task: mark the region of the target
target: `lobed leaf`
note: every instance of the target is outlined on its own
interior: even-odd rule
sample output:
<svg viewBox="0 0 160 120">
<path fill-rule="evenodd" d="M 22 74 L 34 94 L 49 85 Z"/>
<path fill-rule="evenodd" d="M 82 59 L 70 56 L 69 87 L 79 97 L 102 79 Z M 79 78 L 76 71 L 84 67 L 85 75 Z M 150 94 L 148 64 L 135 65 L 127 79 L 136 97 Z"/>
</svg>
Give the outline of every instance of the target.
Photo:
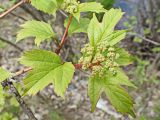
<svg viewBox="0 0 160 120">
<path fill-rule="evenodd" d="M 108 41 L 111 46 L 115 45 L 116 44 L 122 40 L 126 35 L 126 30 L 122 30 L 114 31 L 114 29 L 116 25 L 122 17 L 123 16 L 123 12 L 119 9 L 110 9 L 109 11 L 105 12 L 102 22 L 100 23 L 97 19 L 95 15 L 93 15 L 93 17 L 89 25 L 88 30 L 88 35 L 90 42 L 92 46 L 96 46 L 96 44 L 102 41 Z"/>
<path fill-rule="evenodd" d="M 30 37 L 35 37 L 35 44 L 37 44 L 39 46 L 41 42 L 42 42 L 47 39 L 49 39 L 55 36 L 55 33 L 53 31 L 51 26 L 47 23 L 33 20 L 32 21 L 28 21 L 20 27 L 22 27 L 22 29 L 18 32 L 17 37 L 17 41 L 19 41 L 25 38 Z"/>
<path fill-rule="evenodd" d="M 135 118 L 136 117 L 133 109 L 133 105 L 134 101 L 133 100 L 129 95 L 122 87 L 114 85 L 107 85 L 106 89 L 105 87 L 105 92 L 108 98 L 111 103 L 116 109 L 119 112 L 125 115 L 125 114 L 129 114 L 133 117 Z"/>
<path fill-rule="evenodd" d="M 122 71 L 119 67 L 117 70 L 116 68 L 117 73 L 118 74 L 114 75 L 109 71 L 105 74 L 107 74 L 105 79 L 111 84 L 116 85 L 124 85 L 129 86 L 135 88 L 137 87 L 132 83 L 130 81 L 128 77 L 123 71 L 123 69 Z"/>
<path fill-rule="evenodd" d="M 105 13 L 103 18 L 102 22 L 101 26 L 102 24 L 101 28 L 103 32 L 101 36 L 101 39 L 102 41 L 106 39 L 107 36 L 111 34 L 114 30 L 115 27 L 122 17 L 124 13 L 120 10 L 122 9 L 111 9 Z"/>
<path fill-rule="evenodd" d="M 93 18 L 90 22 L 89 27 L 88 25 L 88 29 L 87 32 L 88 30 L 88 35 L 90 42 L 91 45 L 94 46 L 98 43 L 97 42 L 101 37 L 101 33 L 102 33 L 100 28 L 100 24 L 97 19 L 95 15 L 94 13 Z"/>
<path fill-rule="evenodd" d="M 101 83 L 101 79 L 97 77 L 97 78 L 90 77 L 88 85 L 88 94 L 90 98 L 91 103 L 91 105 L 92 103 L 91 108 L 92 113 L 96 107 L 98 101 L 100 97 L 102 92 L 103 92 L 103 89 Z"/>
<path fill-rule="evenodd" d="M 73 76 L 74 72 L 74 67 L 71 63 L 67 62 L 66 63 L 62 63 L 60 58 L 57 54 L 44 50 L 34 50 L 26 52 L 21 58 L 20 61 L 24 65 L 32 67 L 33 69 L 27 76 L 24 80 L 25 90 L 25 91 L 24 95 L 28 94 L 30 95 L 34 95 L 43 89 L 48 85 L 51 83 L 54 85 L 54 89 L 56 94 L 62 97 L 64 97 L 64 94 Z"/>
<path fill-rule="evenodd" d="M 105 92 L 108 98 L 111 103 L 115 108 L 117 111 L 123 114 L 129 114 L 133 117 L 135 117 L 134 111 L 133 108 L 134 101 L 133 100 L 129 95 L 120 85 L 123 85 L 135 87 L 128 79 L 124 73 L 121 72 L 123 71 L 118 71 L 117 75 L 114 76 L 108 73 L 107 72 L 105 76 L 98 77 L 100 76 L 97 75 L 90 77 L 88 89 L 88 93 L 90 98 L 90 100 L 92 104 L 91 110 L 94 111 L 95 108 L 100 96 L 102 92 Z"/>
</svg>

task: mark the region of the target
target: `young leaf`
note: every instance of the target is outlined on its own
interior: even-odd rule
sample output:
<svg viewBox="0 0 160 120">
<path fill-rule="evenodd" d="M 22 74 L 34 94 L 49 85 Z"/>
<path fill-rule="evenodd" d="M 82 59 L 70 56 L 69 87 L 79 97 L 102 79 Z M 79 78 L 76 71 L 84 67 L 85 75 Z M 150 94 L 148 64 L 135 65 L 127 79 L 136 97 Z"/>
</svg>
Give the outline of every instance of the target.
<svg viewBox="0 0 160 120">
<path fill-rule="evenodd" d="M 101 78 L 100 80 L 98 76 L 97 78 L 90 77 L 88 85 L 88 94 L 90 98 L 91 103 L 91 105 L 92 103 L 91 108 L 92 113 L 96 107 L 98 101 L 100 97 L 102 92 L 103 92 L 103 89 L 101 83 Z"/>
<path fill-rule="evenodd" d="M 74 17 L 69 28 L 69 32 L 68 30 L 69 34 L 70 35 L 74 33 L 79 33 L 84 32 L 82 33 L 87 33 L 87 29 L 90 21 L 90 19 L 86 18 L 80 18 L 80 19 L 79 23 Z M 66 28 L 68 21 L 68 17 L 65 21 L 64 25 Z"/>
<path fill-rule="evenodd" d="M 119 30 L 115 31 L 110 35 L 103 40 L 108 40 L 109 44 L 112 46 L 118 43 L 125 38 L 126 34 L 126 30 Z"/>
<path fill-rule="evenodd" d="M 106 11 L 100 3 L 94 2 L 85 2 L 87 3 L 83 3 L 79 4 L 78 8 L 78 12 L 73 14 L 74 17 L 79 21 L 81 11 L 82 12 L 93 12 L 97 13 L 104 12 Z"/>
<path fill-rule="evenodd" d="M 10 77 L 11 75 L 11 73 L 6 70 L 4 70 L 4 69 L 0 67 L 0 82 L 1 82 Z"/>
<path fill-rule="evenodd" d="M 105 87 L 105 92 L 108 98 L 111 103 L 116 109 L 117 111 L 125 115 L 125 114 L 129 114 L 133 117 L 135 118 L 136 117 L 133 109 L 133 105 L 134 101 L 133 100 L 128 94 L 125 90 L 118 86 L 114 85 L 107 85 L 106 89 Z"/>
<path fill-rule="evenodd" d="M 132 83 L 130 81 L 128 77 L 128 76 L 123 72 L 124 71 L 119 68 L 115 70 L 117 71 L 116 75 L 113 75 L 109 70 L 107 73 L 106 80 L 108 80 L 111 84 L 115 85 L 113 84 L 118 85 L 124 85 L 129 86 L 135 88 L 137 87 Z"/>
<path fill-rule="evenodd" d="M 121 66 L 128 65 L 132 63 L 133 61 L 132 57 L 130 55 L 125 49 L 118 47 L 116 49 L 116 53 L 119 54 L 119 58 L 115 61 Z"/>
<path fill-rule="evenodd" d="M 93 17 L 89 25 L 88 30 L 88 35 L 90 42 L 91 45 L 94 46 L 98 43 L 102 41 L 108 41 L 111 46 L 112 46 L 116 44 L 124 38 L 126 34 L 126 30 L 122 30 L 114 31 L 114 29 L 116 25 L 121 18 L 123 14 L 123 12 L 119 9 L 110 9 L 109 11 L 105 12 L 102 22 L 101 24 L 97 19 L 95 15 Z"/>
<path fill-rule="evenodd" d="M 122 87 L 119 86 L 121 85 L 134 86 L 133 84 L 128 81 L 128 79 L 123 76 L 123 73 L 120 73 L 120 75 L 114 76 L 108 76 L 109 74 L 104 75 L 106 76 L 100 77 L 97 75 L 90 77 L 89 84 L 88 92 L 90 99 L 90 100 L 92 104 L 92 110 L 93 112 L 95 108 L 99 98 L 102 92 L 105 92 L 108 98 L 112 104 L 116 109 L 119 112 L 123 114 L 129 114 L 133 117 L 135 117 L 135 115 L 133 109 L 133 103 L 134 105 L 133 99 L 129 96 L 127 92 L 124 91 Z M 125 79 L 127 80 L 123 80 L 123 78 Z M 113 79 L 114 81 L 114 82 L 112 81 Z M 109 78 L 112 77 L 111 79 Z M 116 78 L 113 78 L 114 77 Z"/>
<path fill-rule="evenodd" d="M 19 41 L 27 37 L 35 37 L 35 44 L 37 44 L 39 46 L 41 42 L 47 39 L 49 39 L 55 36 L 54 32 L 53 31 L 51 26 L 47 23 L 33 20 L 32 21 L 28 21 L 20 27 L 22 27 L 22 28 L 18 33 L 17 37 L 17 41 Z"/>
<path fill-rule="evenodd" d="M 56 0 L 57 4 L 57 6 L 63 5 L 61 4 L 65 1 L 63 0 Z"/>
<path fill-rule="evenodd" d="M 91 45 L 94 46 L 95 46 L 95 45 L 97 42 L 101 37 L 102 32 L 101 34 L 100 24 L 97 19 L 94 13 L 92 20 L 90 22 L 88 29 L 88 35 L 90 42 Z"/>
<path fill-rule="evenodd" d="M 31 0 L 31 4 L 37 9 L 49 14 L 54 14 L 56 12 L 57 8 L 57 4 L 55 0 Z"/>
<path fill-rule="evenodd" d="M 102 21 L 102 25 L 101 28 L 103 32 L 101 38 L 102 41 L 106 39 L 106 37 L 112 33 L 113 32 L 116 25 L 122 17 L 124 13 L 120 10 L 122 9 L 111 9 L 105 13 Z"/>
<path fill-rule="evenodd" d="M 34 95 L 48 85 L 48 84 L 53 83 L 56 94 L 62 97 L 64 97 L 64 94 L 73 76 L 74 72 L 74 67 L 71 63 L 67 62 L 66 63 L 62 63 L 60 57 L 54 53 L 48 51 L 42 50 L 33 50 L 25 53 L 20 60 L 21 63 L 27 66 L 29 66 L 33 68 L 33 69 L 24 80 L 25 87 L 26 89 L 25 94 Z"/>
</svg>

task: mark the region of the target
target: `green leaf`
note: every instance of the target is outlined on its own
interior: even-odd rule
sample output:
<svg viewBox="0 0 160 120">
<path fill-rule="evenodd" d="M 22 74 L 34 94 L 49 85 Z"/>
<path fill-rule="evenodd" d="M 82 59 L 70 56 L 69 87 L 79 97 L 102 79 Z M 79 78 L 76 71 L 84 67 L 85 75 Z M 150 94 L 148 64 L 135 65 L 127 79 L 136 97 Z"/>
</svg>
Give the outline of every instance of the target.
<svg viewBox="0 0 160 120">
<path fill-rule="evenodd" d="M 101 28 L 103 32 L 101 38 L 101 40 L 105 40 L 107 36 L 111 34 L 113 32 L 116 25 L 122 17 L 124 13 L 120 10 L 122 9 L 111 9 L 107 12 L 106 12 L 103 18 L 102 23 L 102 27 Z"/>
<path fill-rule="evenodd" d="M 111 84 L 115 85 L 113 84 L 118 85 L 124 85 L 129 86 L 135 88 L 137 87 L 132 83 L 130 82 L 128 76 L 123 72 L 124 71 L 119 68 L 115 70 L 117 71 L 116 75 L 114 75 L 109 71 L 108 70 L 106 78 Z"/>
<path fill-rule="evenodd" d="M 96 78 L 96 79 L 92 77 L 90 77 L 88 85 L 88 95 L 89 95 L 92 106 L 91 107 L 91 111 L 93 112 L 96 107 L 98 101 L 100 97 L 102 92 L 103 92 L 103 89 L 101 83 L 101 79 L 100 78 Z"/>
<path fill-rule="evenodd" d="M 61 4 L 65 1 L 63 0 L 56 0 L 58 6 L 63 5 Z"/>
<path fill-rule="evenodd" d="M 119 30 L 115 31 L 110 35 L 103 40 L 108 40 L 109 44 L 112 46 L 118 43 L 125 38 L 126 34 L 126 31 L 128 30 Z"/>
<path fill-rule="evenodd" d="M 129 114 L 133 117 L 135 118 L 136 117 L 133 109 L 133 103 L 134 103 L 132 99 L 126 91 L 119 86 L 113 85 L 107 85 L 106 89 L 105 87 L 105 92 L 108 98 L 111 103 L 116 109 L 117 111 L 125 115 L 125 114 Z"/>
<path fill-rule="evenodd" d="M 47 23 L 33 20 L 32 21 L 28 21 L 20 27 L 22 27 L 22 28 L 18 33 L 17 37 L 17 41 L 19 41 L 25 38 L 30 37 L 35 37 L 35 44 L 37 44 L 39 46 L 41 42 L 47 39 L 49 39 L 55 36 L 54 32 L 53 31 L 51 26 Z"/>
<path fill-rule="evenodd" d="M 80 18 L 80 19 L 79 23 L 74 17 L 69 28 L 69 32 L 68 30 L 69 34 L 70 35 L 74 33 L 79 33 L 84 32 L 82 33 L 87 33 L 87 29 L 90 21 L 90 19 L 86 18 Z M 66 28 L 68 21 L 68 17 L 65 21 L 64 25 Z"/>
<path fill-rule="evenodd" d="M 91 45 L 94 46 L 95 46 L 95 45 L 97 42 L 101 37 L 101 33 L 100 24 L 97 19 L 94 13 L 93 17 L 92 21 L 91 19 L 87 32 L 88 30 L 88 35 L 90 42 Z"/>
<path fill-rule="evenodd" d="M 34 95 L 41 90 L 51 83 L 53 83 L 56 94 L 62 97 L 64 97 L 64 94 L 73 76 L 74 72 L 74 67 L 71 63 L 67 62 L 66 63 L 62 63 L 60 57 L 54 53 L 48 51 L 42 50 L 33 50 L 25 53 L 20 60 L 21 63 L 27 66 L 29 66 L 33 68 L 33 69 L 24 80 L 24 84 L 26 89 L 25 92 L 25 94 Z"/>
<path fill-rule="evenodd" d="M 120 30 L 114 31 L 114 29 L 116 25 L 122 17 L 124 13 L 119 9 L 110 9 L 109 11 L 105 12 L 102 22 L 101 24 L 97 19 L 95 15 L 93 17 L 89 25 L 88 30 L 88 34 L 91 45 L 94 46 L 98 43 L 102 41 L 108 41 L 110 44 L 112 46 L 116 44 L 122 40 L 126 35 L 126 30 Z"/>
<path fill-rule="evenodd" d="M 119 58 L 117 59 L 116 60 L 117 63 L 121 66 L 128 65 L 132 63 L 133 63 L 133 59 L 130 55 L 125 49 L 119 47 L 117 48 L 116 49 L 116 53 L 119 54 Z"/>
<path fill-rule="evenodd" d="M 31 0 L 31 4 L 37 9 L 49 14 L 55 14 L 55 13 L 57 9 L 57 2 L 54 0 Z"/>
<path fill-rule="evenodd" d="M 134 86 L 128 79 L 123 73 L 119 73 L 119 76 L 117 73 L 117 76 L 112 76 L 108 74 L 102 77 L 100 77 L 97 75 L 90 77 L 89 84 L 88 92 L 90 99 L 90 100 L 92 104 L 92 110 L 93 112 L 95 108 L 100 96 L 102 92 L 105 92 L 108 98 L 111 103 L 115 108 L 117 111 L 125 115 L 125 114 L 129 114 L 133 117 L 135 117 L 134 111 L 133 110 L 133 106 L 134 102 L 132 98 L 129 95 L 120 85 Z M 111 77 L 113 78 L 110 78 Z"/>
<path fill-rule="evenodd" d="M 82 12 L 95 12 L 96 13 L 105 12 L 108 10 L 105 10 L 101 4 L 96 2 L 85 2 L 87 3 L 83 3 L 79 4 L 78 8 L 78 12 L 73 14 L 73 16 L 79 21 L 81 11 Z"/>
<path fill-rule="evenodd" d="M 31 50 L 33 51 L 28 51 L 24 53 L 24 55 L 20 58 L 20 62 L 21 64 L 35 68 L 45 66 L 43 67 L 48 66 L 46 67 L 53 66 L 57 66 L 61 65 L 61 60 L 59 56 L 55 53 L 49 51 L 43 50 Z"/>
<path fill-rule="evenodd" d="M 0 67 L 0 82 L 4 81 L 5 80 L 11 76 L 11 73 L 6 70 L 4 70 L 4 69 Z"/>
<path fill-rule="evenodd" d="M 107 11 L 102 7 L 104 6 L 100 4 L 102 3 L 92 2 L 84 2 L 86 3 L 81 3 L 78 7 L 79 12 L 93 12 L 98 13 Z"/>
</svg>

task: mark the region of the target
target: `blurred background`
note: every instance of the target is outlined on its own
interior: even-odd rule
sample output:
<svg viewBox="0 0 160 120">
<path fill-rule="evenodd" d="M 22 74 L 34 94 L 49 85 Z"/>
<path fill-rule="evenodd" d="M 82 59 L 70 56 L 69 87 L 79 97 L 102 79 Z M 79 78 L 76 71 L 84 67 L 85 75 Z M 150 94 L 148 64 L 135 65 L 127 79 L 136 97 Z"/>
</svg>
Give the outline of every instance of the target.
<svg viewBox="0 0 160 120">
<path fill-rule="evenodd" d="M 134 63 L 124 68 L 131 80 L 137 87 L 137 89 L 130 89 L 128 90 L 135 100 L 135 109 L 137 116 L 136 120 L 160 120 L 160 0 L 82 0 L 82 2 L 87 1 L 94 1 L 101 2 L 106 9 L 115 8 L 121 8 L 126 13 L 123 18 L 117 26 L 116 29 L 128 29 L 130 30 L 125 40 L 121 44 L 121 46 L 128 50 L 133 57 Z M 52 89 L 52 86 L 49 86 L 39 93 L 37 96 L 24 98 L 26 102 L 34 112 L 38 120 L 132 120 L 132 118 L 122 116 L 116 112 L 108 102 L 105 96 L 102 96 L 97 105 L 97 107 L 94 113 L 90 113 L 90 104 L 89 99 L 87 96 L 87 74 L 82 71 L 76 71 L 74 78 L 67 91 L 65 100 L 55 95 Z M 19 26 L 26 21 L 33 19 L 48 22 L 52 24 L 53 28 L 57 33 L 60 38 L 65 30 L 63 24 L 66 17 L 58 11 L 57 16 L 51 16 L 36 10 L 30 5 L 25 4 L 20 7 L 2 19 L 0 19 L 0 65 L 12 72 L 15 72 L 23 68 L 17 60 L 22 55 L 23 51 L 32 49 L 36 47 L 32 39 L 28 39 L 17 44 L 15 44 L 16 34 L 20 28 Z M 0 96 L 0 120 L 27 120 L 27 118 L 14 98 L 8 92 L 4 93 L 5 99 Z M 64 47 L 62 54 L 63 59 L 76 63 L 81 55 L 79 51 L 88 40 L 86 34 L 79 33 L 81 34 L 75 34 L 71 37 L 68 37 L 68 40 Z M 0 0 L 0 12 L 2 12 L 9 8 L 19 0 Z M 51 50 L 55 48 L 53 41 L 45 42 L 39 46 L 44 49 Z M 16 86 L 19 91 L 23 91 L 22 84 L 22 80 L 23 76 L 22 76 L 18 78 L 15 78 L 19 80 Z M 91 17 L 91 14 L 86 14 L 83 16 Z M 98 19 L 101 19 L 101 14 Z"/>
</svg>

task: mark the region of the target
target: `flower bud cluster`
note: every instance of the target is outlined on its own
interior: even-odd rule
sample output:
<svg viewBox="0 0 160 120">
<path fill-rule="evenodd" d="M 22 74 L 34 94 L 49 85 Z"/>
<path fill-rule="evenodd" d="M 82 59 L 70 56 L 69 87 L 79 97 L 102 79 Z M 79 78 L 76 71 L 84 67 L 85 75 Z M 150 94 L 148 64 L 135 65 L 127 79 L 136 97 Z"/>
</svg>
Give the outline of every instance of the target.
<svg viewBox="0 0 160 120">
<path fill-rule="evenodd" d="M 110 45 L 109 44 L 107 41 L 103 41 L 97 44 L 97 50 L 102 53 L 105 51 L 107 50 L 105 49 L 108 49 Z"/>
<path fill-rule="evenodd" d="M 98 65 L 94 66 L 92 68 L 92 74 L 93 76 L 97 74 L 100 76 L 103 76 L 104 72 L 104 68 L 102 66 Z"/>
<path fill-rule="evenodd" d="M 90 67 L 93 53 L 94 49 L 91 45 L 90 47 L 90 44 L 86 44 L 84 47 L 84 48 L 81 49 L 81 53 L 83 54 L 83 57 L 80 58 L 79 63 L 83 64 L 82 65 L 82 69 L 86 70 L 86 69 Z"/>
<path fill-rule="evenodd" d="M 115 49 L 113 47 L 109 47 L 108 50 L 107 56 L 107 60 L 105 62 L 105 68 L 106 68 L 111 72 L 114 74 L 116 74 L 116 72 L 115 68 L 119 67 L 119 66 L 115 61 L 119 56 L 120 55 L 115 53 Z"/>
<path fill-rule="evenodd" d="M 101 42 L 97 44 L 96 49 L 89 44 L 86 44 L 81 50 L 82 54 L 83 54 L 79 61 L 80 64 L 82 64 L 82 69 L 86 70 L 86 69 L 90 68 L 92 71 L 92 75 L 94 75 L 99 74 L 97 75 L 101 76 L 106 73 L 104 72 L 108 70 L 110 71 L 114 74 L 116 74 L 116 67 L 120 66 L 114 61 L 119 57 L 119 54 L 116 54 L 115 48 L 110 46 L 108 43 L 109 42 Z"/>
<path fill-rule="evenodd" d="M 65 0 L 62 8 L 67 12 L 72 14 L 77 12 L 78 10 L 78 6 L 80 2 L 76 0 Z"/>
</svg>

